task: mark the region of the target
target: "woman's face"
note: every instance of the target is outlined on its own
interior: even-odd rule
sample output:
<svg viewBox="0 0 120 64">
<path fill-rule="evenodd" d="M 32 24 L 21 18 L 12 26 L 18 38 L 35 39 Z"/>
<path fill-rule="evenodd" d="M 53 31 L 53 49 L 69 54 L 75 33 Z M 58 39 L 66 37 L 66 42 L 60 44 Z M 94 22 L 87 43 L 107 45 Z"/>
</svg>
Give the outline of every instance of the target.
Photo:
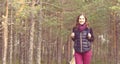
<svg viewBox="0 0 120 64">
<path fill-rule="evenodd" d="M 79 22 L 80 24 L 84 24 L 85 23 L 85 19 L 84 15 L 80 15 L 82 16 L 79 16 Z"/>
</svg>

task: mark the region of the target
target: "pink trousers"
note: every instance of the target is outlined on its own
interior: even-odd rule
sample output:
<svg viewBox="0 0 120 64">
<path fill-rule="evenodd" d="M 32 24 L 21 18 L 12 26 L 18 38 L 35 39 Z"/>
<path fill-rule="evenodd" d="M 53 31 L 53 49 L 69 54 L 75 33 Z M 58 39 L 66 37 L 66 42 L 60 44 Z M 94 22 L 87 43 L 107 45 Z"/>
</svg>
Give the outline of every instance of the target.
<svg viewBox="0 0 120 64">
<path fill-rule="evenodd" d="M 74 54 L 75 57 L 75 60 L 76 64 L 90 64 L 92 55 L 92 51 L 91 50 L 85 53 L 81 53 L 83 54 L 75 52 L 75 56 Z"/>
</svg>

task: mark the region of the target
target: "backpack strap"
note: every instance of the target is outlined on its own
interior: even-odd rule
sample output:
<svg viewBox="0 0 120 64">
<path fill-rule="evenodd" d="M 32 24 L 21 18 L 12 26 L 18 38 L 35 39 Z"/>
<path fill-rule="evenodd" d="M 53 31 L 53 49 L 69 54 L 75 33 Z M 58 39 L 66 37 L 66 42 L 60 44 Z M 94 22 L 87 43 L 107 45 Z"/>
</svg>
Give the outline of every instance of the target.
<svg viewBox="0 0 120 64">
<path fill-rule="evenodd" d="M 91 32 L 91 28 L 88 28 L 87 34 L 88 33 L 90 33 Z"/>
</svg>

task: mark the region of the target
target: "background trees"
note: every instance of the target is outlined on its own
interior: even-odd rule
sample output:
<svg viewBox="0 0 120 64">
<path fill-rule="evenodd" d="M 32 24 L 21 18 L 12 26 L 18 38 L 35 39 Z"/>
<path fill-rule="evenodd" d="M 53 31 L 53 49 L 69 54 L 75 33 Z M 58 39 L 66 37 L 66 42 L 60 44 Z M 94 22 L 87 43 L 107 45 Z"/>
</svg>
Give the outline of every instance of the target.
<svg viewBox="0 0 120 64">
<path fill-rule="evenodd" d="M 88 22 L 90 23 L 90 27 L 92 27 L 94 31 L 95 39 L 95 40 L 92 47 L 93 49 L 93 58 L 92 63 L 95 64 L 116 64 L 120 63 L 118 60 L 120 60 L 119 46 L 119 42 L 120 38 L 119 39 L 120 34 L 119 30 L 120 24 L 120 1 L 118 0 L 18 0 L 9 0 L 3 1 L 5 0 L 0 0 L 0 53 L 0 64 L 67 64 L 70 60 L 72 56 L 72 51 L 73 43 L 70 37 L 70 34 L 75 23 L 76 17 L 82 12 L 86 14 L 88 18 Z"/>
</svg>

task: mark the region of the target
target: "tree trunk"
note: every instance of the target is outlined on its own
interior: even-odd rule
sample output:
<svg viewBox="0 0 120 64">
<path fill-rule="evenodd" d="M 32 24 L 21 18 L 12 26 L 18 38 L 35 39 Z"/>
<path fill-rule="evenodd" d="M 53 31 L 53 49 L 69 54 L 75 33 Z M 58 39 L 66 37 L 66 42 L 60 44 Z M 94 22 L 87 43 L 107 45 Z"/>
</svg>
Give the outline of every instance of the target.
<svg viewBox="0 0 120 64">
<path fill-rule="evenodd" d="M 60 20 L 60 35 L 57 36 L 60 36 L 60 41 L 58 43 L 58 64 L 62 64 L 62 59 L 63 61 L 62 55 L 63 49 L 62 51 L 63 47 L 63 36 L 62 35 L 63 31 L 62 33 L 63 27 L 63 16 L 64 8 L 63 8 L 61 13 Z M 60 1 L 61 7 L 64 3 L 64 0 L 62 0 Z"/>
<path fill-rule="evenodd" d="M 34 15 L 33 11 L 34 13 L 34 8 L 35 2 L 36 1 L 32 0 L 32 5 L 31 18 L 31 23 L 30 36 L 30 41 L 29 45 L 30 43 L 29 52 L 29 58 L 28 56 L 29 59 L 28 64 L 33 64 L 33 47 L 34 37 L 34 33 L 35 29 L 34 31 L 35 23 L 34 19 Z"/>
<path fill-rule="evenodd" d="M 116 26 L 116 13 L 114 11 L 113 16 L 113 35 L 114 47 L 114 52 L 115 64 L 117 64 L 117 35 L 116 31 L 117 33 Z"/>
<path fill-rule="evenodd" d="M 12 60 L 13 48 L 13 24 L 12 20 L 13 22 L 12 17 L 12 8 L 11 10 L 11 18 L 10 22 L 11 20 L 10 24 L 11 22 L 10 31 L 10 64 L 12 64 Z"/>
<path fill-rule="evenodd" d="M 4 32 L 3 37 L 4 41 L 4 45 L 3 56 L 3 64 L 6 64 L 7 55 L 7 51 L 8 39 L 8 24 L 7 26 L 8 22 L 8 0 L 6 0 L 6 15 L 4 19 L 6 20 L 2 23 Z"/>
<path fill-rule="evenodd" d="M 40 9 L 40 14 L 38 15 L 40 15 L 39 19 L 40 17 L 39 22 L 39 27 L 37 28 L 39 28 L 38 32 L 39 31 L 38 37 L 38 41 L 37 45 L 38 43 L 37 48 L 37 63 L 35 64 L 41 64 L 41 49 L 42 37 L 42 9 L 41 7 Z M 40 6 L 42 7 L 42 0 L 40 0 Z"/>
<path fill-rule="evenodd" d="M 14 40 L 13 52 L 13 56 L 14 60 L 13 58 L 14 62 L 12 63 L 16 64 L 17 63 L 14 61 L 18 61 L 19 56 L 18 58 L 19 54 L 18 56 L 19 50 L 18 51 L 19 48 L 18 43 L 19 45 L 17 34 L 18 33 L 14 32 L 14 37 L 13 42 Z"/>
</svg>

